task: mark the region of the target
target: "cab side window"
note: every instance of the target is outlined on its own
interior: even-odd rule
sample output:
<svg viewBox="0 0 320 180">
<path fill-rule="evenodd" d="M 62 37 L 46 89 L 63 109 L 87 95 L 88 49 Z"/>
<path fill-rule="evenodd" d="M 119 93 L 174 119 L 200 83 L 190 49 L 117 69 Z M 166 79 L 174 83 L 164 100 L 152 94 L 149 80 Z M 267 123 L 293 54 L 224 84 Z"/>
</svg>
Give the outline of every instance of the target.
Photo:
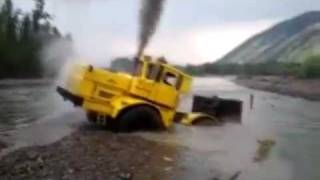
<svg viewBox="0 0 320 180">
<path fill-rule="evenodd" d="M 138 76 L 140 76 L 142 72 L 143 66 L 143 64 L 140 60 L 138 63 L 134 64 L 134 68 L 133 75 Z"/>
<path fill-rule="evenodd" d="M 147 72 L 146 77 L 147 79 L 154 80 L 155 78 L 154 79 L 154 74 L 156 70 L 156 68 L 154 64 L 148 64 Z"/>
<path fill-rule="evenodd" d="M 174 74 L 170 72 L 166 72 L 164 76 L 163 81 L 164 83 L 175 88 L 177 87 L 178 79 L 178 77 Z"/>
<path fill-rule="evenodd" d="M 160 81 L 158 80 L 162 77 L 161 76 L 163 70 L 163 67 L 159 65 L 151 64 L 149 64 L 148 67 L 146 78 L 151 80 Z"/>
</svg>

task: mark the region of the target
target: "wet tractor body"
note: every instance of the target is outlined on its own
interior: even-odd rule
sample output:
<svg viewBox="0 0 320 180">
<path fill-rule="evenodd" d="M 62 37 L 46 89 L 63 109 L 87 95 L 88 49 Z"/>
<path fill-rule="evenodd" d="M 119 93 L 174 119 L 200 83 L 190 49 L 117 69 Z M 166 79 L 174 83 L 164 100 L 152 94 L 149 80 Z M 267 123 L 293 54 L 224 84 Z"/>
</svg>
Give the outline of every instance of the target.
<svg viewBox="0 0 320 180">
<path fill-rule="evenodd" d="M 192 84 L 192 77 L 162 60 L 152 60 L 151 57 L 146 56 L 136 60 L 134 68 L 128 72 L 121 72 L 108 69 L 96 68 L 89 65 L 76 65 L 72 67 L 67 76 L 64 85 L 57 87 L 57 91 L 65 100 L 69 100 L 76 106 L 82 107 L 86 111 L 88 120 L 91 122 L 105 126 L 113 130 L 118 131 L 147 130 L 153 130 L 166 129 L 172 126 L 175 120 L 184 123 L 182 124 L 190 125 L 199 120 L 207 120 L 216 122 L 218 116 L 224 101 L 215 99 L 198 96 L 194 97 L 193 108 L 194 112 L 179 112 L 177 111 L 181 98 L 190 92 Z M 242 103 L 237 101 L 231 101 L 228 106 L 236 107 L 237 111 L 230 114 L 235 114 L 239 117 L 242 115 L 237 112 L 242 108 Z"/>
</svg>

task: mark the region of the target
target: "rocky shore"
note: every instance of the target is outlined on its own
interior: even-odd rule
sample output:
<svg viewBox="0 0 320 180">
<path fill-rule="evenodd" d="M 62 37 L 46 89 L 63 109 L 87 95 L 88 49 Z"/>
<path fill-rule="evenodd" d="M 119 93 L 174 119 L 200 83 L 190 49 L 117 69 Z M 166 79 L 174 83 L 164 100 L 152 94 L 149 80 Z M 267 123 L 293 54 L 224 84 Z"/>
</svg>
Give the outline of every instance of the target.
<svg viewBox="0 0 320 180">
<path fill-rule="evenodd" d="M 3 157 L 0 162 L 0 180 L 6 180 L 13 179 L 17 180 L 46 179 L 50 180 L 61 179 L 66 180 L 97 179 L 124 180 L 137 179 L 141 180 L 146 179 L 171 179 L 175 166 L 177 155 L 177 147 L 175 147 L 146 140 L 137 136 L 122 134 L 114 134 L 103 129 L 89 127 L 81 128 L 74 133 L 53 144 L 45 146 L 39 146 L 22 148 Z"/>
<path fill-rule="evenodd" d="M 3 149 L 7 147 L 7 144 L 3 142 L 0 141 L 0 154 L 2 150 Z"/>
<path fill-rule="evenodd" d="M 320 99 L 320 79 L 299 79 L 290 77 L 268 76 L 257 76 L 253 77 L 238 77 L 235 81 L 235 83 L 251 88 L 256 89 L 268 91 L 291 96 L 304 98 L 310 100 L 319 101 Z"/>
</svg>

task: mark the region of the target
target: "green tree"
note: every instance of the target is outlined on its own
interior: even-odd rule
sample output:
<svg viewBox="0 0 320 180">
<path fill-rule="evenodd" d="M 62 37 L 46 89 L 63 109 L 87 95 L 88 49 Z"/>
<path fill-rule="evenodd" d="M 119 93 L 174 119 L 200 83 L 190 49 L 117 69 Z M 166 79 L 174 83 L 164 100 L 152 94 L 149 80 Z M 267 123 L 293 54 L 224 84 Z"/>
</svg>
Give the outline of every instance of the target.
<svg viewBox="0 0 320 180">
<path fill-rule="evenodd" d="M 57 37 L 61 37 L 61 34 L 59 30 L 55 27 L 52 28 L 53 35 Z"/>
<path fill-rule="evenodd" d="M 20 33 L 20 41 L 24 44 L 30 42 L 31 38 L 32 31 L 31 24 L 31 20 L 29 14 L 26 14 L 23 19 L 21 28 Z"/>
<path fill-rule="evenodd" d="M 320 76 L 320 55 L 317 55 L 313 56 L 307 57 L 302 66 L 302 73 L 303 77 L 308 78 L 319 78 Z"/>
<path fill-rule="evenodd" d="M 39 55 L 46 43 L 50 42 L 51 40 L 59 38 L 66 39 L 60 32 L 58 29 L 51 24 L 51 16 L 45 10 L 45 0 L 35 0 L 35 7 L 33 11 L 27 13 L 15 8 L 11 0 L 6 0 L 2 3 L 0 3 L 0 78 L 33 78 L 42 76 L 43 68 L 42 61 L 39 56 Z"/>
<path fill-rule="evenodd" d="M 40 21 L 42 20 L 46 21 L 50 19 L 51 19 L 51 15 L 46 12 L 45 11 L 44 9 L 45 5 L 45 1 L 43 0 L 35 0 L 36 7 L 35 8 L 33 11 L 32 15 L 33 17 L 33 28 L 34 32 L 38 33 L 41 27 Z"/>
</svg>

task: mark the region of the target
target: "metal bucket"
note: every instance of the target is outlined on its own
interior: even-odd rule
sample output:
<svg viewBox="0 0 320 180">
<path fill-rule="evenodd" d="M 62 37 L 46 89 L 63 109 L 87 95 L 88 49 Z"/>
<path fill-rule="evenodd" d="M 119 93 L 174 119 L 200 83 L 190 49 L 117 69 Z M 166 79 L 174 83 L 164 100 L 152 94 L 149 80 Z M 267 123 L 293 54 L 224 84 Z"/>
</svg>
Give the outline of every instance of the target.
<svg viewBox="0 0 320 180">
<path fill-rule="evenodd" d="M 239 100 L 230 99 L 226 99 L 220 98 L 215 96 L 210 98 L 201 96 L 194 96 L 193 101 L 192 112 L 200 113 L 204 113 L 217 118 L 221 121 L 223 122 L 227 122 L 228 121 L 241 123 L 242 111 L 243 102 Z"/>
</svg>

